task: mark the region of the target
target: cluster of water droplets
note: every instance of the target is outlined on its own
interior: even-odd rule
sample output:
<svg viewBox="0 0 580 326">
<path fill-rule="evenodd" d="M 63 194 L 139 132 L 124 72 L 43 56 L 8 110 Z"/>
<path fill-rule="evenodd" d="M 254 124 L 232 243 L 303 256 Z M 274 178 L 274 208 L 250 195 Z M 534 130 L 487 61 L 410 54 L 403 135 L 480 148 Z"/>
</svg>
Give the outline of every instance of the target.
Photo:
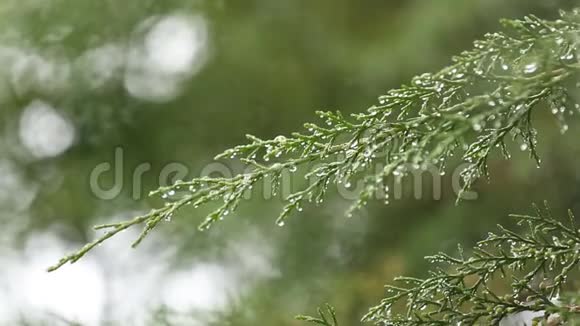
<svg viewBox="0 0 580 326">
<path fill-rule="evenodd" d="M 493 138 L 493 133 L 506 126 L 512 117 L 530 109 L 525 103 L 507 104 L 517 94 L 512 94 L 513 89 L 509 82 L 503 82 L 498 89 L 489 88 L 497 81 L 498 76 L 526 82 L 543 73 L 548 64 L 533 48 L 534 42 L 527 39 L 518 40 L 501 33 L 487 34 L 485 39 L 474 43 L 474 50 L 465 52 L 454 59 L 455 65 L 438 73 L 421 75 L 413 78 L 410 85 L 390 91 L 379 99 L 379 106 L 373 106 L 364 114 L 354 115 L 360 124 L 351 123 L 338 112 L 316 112 L 323 121 L 321 125 L 311 123 L 305 124 L 307 134 L 295 133 L 290 137 L 278 136 L 270 140 L 263 140 L 250 135 L 251 144 L 238 146 L 225 152 L 219 157 L 238 158 L 256 168 L 249 173 L 248 184 L 241 182 L 241 186 L 248 191 L 258 179 L 271 178 L 274 195 L 278 191 L 280 174 L 284 171 L 294 173 L 298 171 L 303 158 L 309 158 L 313 161 L 321 162 L 324 168 L 309 168 L 304 178 L 320 181 L 317 186 L 298 196 L 291 196 L 281 215 L 285 217 L 289 212 L 302 210 L 301 201 L 315 201 L 318 205 L 322 200 L 320 195 L 331 181 L 350 189 L 352 180 L 379 162 L 394 165 L 387 172 L 396 178 L 402 178 L 414 169 L 425 170 L 433 164 L 439 166 L 441 176 L 445 174 L 445 161 L 458 149 L 465 150 L 464 160 L 474 164 L 463 171 L 462 176 L 467 186 L 487 172 L 486 159 L 489 147 L 500 147 L 510 157 L 503 142 Z M 452 142 L 440 149 L 437 142 L 424 141 L 427 132 L 436 132 L 451 113 L 457 124 L 468 123 L 476 136 L 472 143 Z M 563 34 L 552 37 L 557 51 L 556 59 L 565 64 L 577 63 L 577 52 L 568 36 Z M 365 205 L 367 192 L 383 192 L 385 204 L 390 202 L 389 190 L 382 182 L 385 175 L 378 173 L 375 181 L 365 181 L 360 199 L 355 206 Z M 536 145 L 536 130 L 530 127 L 514 130 L 521 141 L 518 145 L 520 150 L 533 152 Z M 546 35 L 558 30 L 531 19 L 516 27 Z M 388 127 L 390 116 L 394 111 L 399 113 L 395 120 L 408 128 L 404 134 L 385 135 L 380 132 Z M 552 112 L 561 123 L 561 129 L 564 133 L 568 128 L 563 116 L 573 114 L 568 105 L 552 107 Z M 209 195 L 209 199 L 222 198 L 226 204 L 234 198 L 228 194 L 231 190 L 225 194 Z M 173 188 L 161 195 L 165 200 L 177 196 Z M 189 192 L 193 194 L 204 187 L 189 185 Z M 489 93 L 488 97 L 471 95 L 472 92 Z M 342 136 L 349 136 L 350 140 L 336 141 Z M 445 110 L 454 106 L 459 107 L 450 113 Z M 438 153 L 435 157 L 427 159 L 432 152 Z M 224 209 L 220 214 L 227 215 L 230 210 Z M 280 218 L 277 223 L 284 224 L 284 218 Z M 267 164 L 257 162 L 258 157 Z M 338 161 L 342 166 L 334 168 Z"/>
</svg>

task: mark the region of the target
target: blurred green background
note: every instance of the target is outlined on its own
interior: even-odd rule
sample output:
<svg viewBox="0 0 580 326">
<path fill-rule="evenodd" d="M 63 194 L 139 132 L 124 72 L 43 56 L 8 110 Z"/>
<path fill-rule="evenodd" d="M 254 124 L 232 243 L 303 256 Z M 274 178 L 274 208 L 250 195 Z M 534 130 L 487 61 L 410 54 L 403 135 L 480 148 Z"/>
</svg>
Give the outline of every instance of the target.
<svg viewBox="0 0 580 326">
<path fill-rule="evenodd" d="M 517 18 L 530 13 L 554 19 L 559 9 L 570 9 L 578 2 L 570 0 L 443 0 L 439 1 L 365 0 L 249 0 L 245 1 L 61 0 L 1 0 L 0 13 L 0 324 L 60 325 L 72 320 L 86 325 L 299 325 L 291 318 L 298 313 L 312 313 L 316 306 L 327 301 L 336 306 L 343 325 L 356 325 L 367 308 L 381 300 L 383 285 L 399 274 L 425 275 L 427 266 L 422 257 L 441 250 L 453 251 L 457 243 L 471 245 L 500 223 L 511 224 L 508 213 L 529 211 L 531 203 L 548 199 L 556 212 L 580 208 L 580 147 L 575 140 L 580 134 L 573 119 L 564 137 L 548 112 L 537 116 L 543 165 L 540 170 L 523 152 L 510 161 L 491 161 L 492 182 L 477 184 L 478 199 L 457 205 L 450 187 L 444 188 L 442 200 L 404 198 L 387 204 L 373 203 L 358 216 L 347 220 L 342 214 L 349 203 L 332 197 L 322 206 L 309 208 L 281 228 L 273 223 L 279 208 L 277 201 L 252 200 L 233 216 L 206 233 L 195 230 L 204 212 L 184 212 L 162 227 L 136 251 L 128 246 L 139 230 L 125 234 L 98 248 L 77 264 L 50 275 L 43 271 L 61 256 L 96 236 L 92 225 L 133 217 L 157 202 L 148 199 L 134 200 L 133 171 L 142 163 L 152 164 L 136 189 L 145 194 L 159 186 L 159 174 L 168 163 L 187 165 L 190 178 L 198 175 L 218 152 L 244 142 L 246 132 L 266 139 L 302 129 L 302 123 L 314 120 L 315 109 L 338 109 L 345 113 L 359 112 L 376 103 L 376 97 L 422 73 L 437 70 L 484 33 L 499 30 L 499 18 Z M 115 148 L 123 148 L 123 191 L 112 200 L 101 200 L 90 190 L 90 172 L 102 162 L 114 163 Z M 116 183 L 111 170 L 100 179 L 104 188 Z"/>
</svg>

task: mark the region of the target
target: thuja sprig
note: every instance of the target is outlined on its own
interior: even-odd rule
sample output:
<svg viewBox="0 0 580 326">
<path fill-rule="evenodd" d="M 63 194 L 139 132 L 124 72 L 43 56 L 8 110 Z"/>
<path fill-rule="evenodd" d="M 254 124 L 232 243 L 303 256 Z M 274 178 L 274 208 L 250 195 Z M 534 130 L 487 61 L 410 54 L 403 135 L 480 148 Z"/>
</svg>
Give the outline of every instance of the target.
<svg viewBox="0 0 580 326">
<path fill-rule="evenodd" d="M 339 112 L 317 112 L 324 124 L 306 123 L 306 131 L 267 140 L 248 135 L 249 143 L 232 148 L 219 155 L 215 159 L 239 159 L 250 167 L 249 172 L 229 178 L 198 178 L 158 189 L 151 194 L 165 199 L 165 206 L 133 220 L 100 226 L 108 232 L 76 253 L 62 259 L 51 271 L 68 262 L 74 263 L 95 246 L 129 227 L 144 225 L 144 229 L 135 246 L 152 230 L 186 206 L 214 208 L 201 223 L 199 228 L 205 230 L 234 211 L 254 186 L 267 179 L 273 180 L 273 187 L 279 186 L 282 173 L 290 172 L 305 176 L 310 182 L 284 198 L 284 205 L 275 223 L 282 226 L 291 214 L 310 202 L 321 204 L 331 184 L 359 182 L 364 186 L 346 215 L 350 215 L 377 196 L 388 196 L 385 181 L 389 176 L 401 177 L 413 169 L 426 169 L 433 165 L 443 172 L 445 163 L 451 155 L 460 154 L 469 165 L 462 174 L 466 190 L 479 178 L 488 175 L 487 160 L 496 148 L 509 158 L 507 142 L 511 137 L 538 162 L 536 132 L 532 124 L 532 114 L 537 107 L 549 107 L 561 124 L 562 132 L 568 129 L 564 116 L 573 114 L 579 107 L 568 95 L 568 90 L 576 85 L 580 66 L 577 53 L 580 40 L 580 12 L 563 13 L 560 20 L 548 21 L 532 16 L 519 20 L 504 21 L 506 32 L 488 34 L 471 49 L 453 58 L 452 65 L 436 73 L 416 76 L 409 85 L 389 91 L 365 112 L 346 117 Z"/>
<path fill-rule="evenodd" d="M 339 326 L 337 319 L 336 314 L 335 308 L 328 304 L 326 304 L 325 309 L 318 308 L 317 312 L 319 317 L 313 317 L 301 315 L 295 317 L 297 320 L 304 321 L 315 324 L 327 326 Z"/>
<path fill-rule="evenodd" d="M 569 212 L 569 224 L 564 224 L 552 216 L 547 206 L 541 209 L 536 207 L 534 215 L 512 215 L 520 225 L 526 224 L 529 229 L 528 234 L 522 234 L 499 226 L 499 232 L 489 234 L 487 238 L 479 243 L 470 256 L 466 256 L 461 248 L 457 257 L 442 253 L 427 258 L 430 263 L 437 266 L 426 279 L 403 277 L 397 279 L 403 286 L 390 285 L 386 287 L 388 295 L 379 305 L 371 309 L 362 320 L 380 325 L 407 326 L 424 325 L 495 325 L 508 315 L 526 311 L 541 312 L 547 317 L 551 314 L 558 314 L 558 318 L 570 318 L 580 311 L 576 305 L 563 303 L 559 296 L 569 275 L 577 273 L 580 261 L 580 232 L 577 228 L 573 214 Z M 393 312 L 401 302 L 406 308 L 402 314 Z"/>
</svg>

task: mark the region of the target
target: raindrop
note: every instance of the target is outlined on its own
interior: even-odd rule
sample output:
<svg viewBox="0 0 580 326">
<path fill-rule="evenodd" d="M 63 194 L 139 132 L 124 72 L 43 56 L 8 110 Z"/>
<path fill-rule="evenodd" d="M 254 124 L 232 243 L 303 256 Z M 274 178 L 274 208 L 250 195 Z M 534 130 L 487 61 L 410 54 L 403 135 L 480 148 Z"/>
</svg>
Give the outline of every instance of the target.
<svg viewBox="0 0 580 326">
<path fill-rule="evenodd" d="M 288 139 L 284 136 L 280 135 L 280 136 L 275 137 L 274 141 L 279 143 L 283 143 Z"/>
<path fill-rule="evenodd" d="M 574 59 L 574 55 L 571 53 L 569 53 L 569 54 L 561 56 L 560 59 L 563 60 L 569 61 L 570 60 Z"/>
<path fill-rule="evenodd" d="M 537 71 L 538 67 L 539 66 L 535 63 L 533 63 L 526 65 L 524 68 L 524 73 L 529 74 L 531 74 Z"/>
</svg>

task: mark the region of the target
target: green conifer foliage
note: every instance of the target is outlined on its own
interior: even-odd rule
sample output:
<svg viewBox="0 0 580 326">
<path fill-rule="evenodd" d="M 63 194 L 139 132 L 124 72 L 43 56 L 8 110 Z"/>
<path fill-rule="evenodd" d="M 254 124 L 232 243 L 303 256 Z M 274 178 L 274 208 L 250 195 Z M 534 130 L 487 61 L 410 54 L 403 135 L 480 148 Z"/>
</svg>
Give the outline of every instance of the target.
<svg viewBox="0 0 580 326">
<path fill-rule="evenodd" d="M 525 312 L 537 312 L 541 315 L 538 319 L 556 316 L 561 319 L 570 319 L 579 312 L 578 295 L 562 297 L 561 293 L 569 276 L 577 275 L 580 258 L 580 232 L 577 228 L 573 214 L 569 211 L 569 222 L 565 224 L 554 218 L 546 204 L 544 208 L 535 207 L 535 215 L 513 215 L 521 225 L 529 226 L 529 234 L 522 234 L 499 226 L 499 233 L 489 233 L 488 237 L 479 243 L 468 257 L 460 246 L 457 257 L 442 253 L 426 258 L 436 267 L 430 271 L 430 278 L 422 279 L 407 277 L 401 277 L 397 279 L 403 286 L 387 285 L 387 297 L 377 306 L 372 308 L 363 320 L 382 325 L 447 325 L 451 324 L 464 325 L 496 325 L 509 315 Z M 397 314 L 391 312 L 401 302 L 406 308 L 405 314 Z"/>
<path fill-rule="evenodd" d="M 489 176 L 487 162 L 496 151 L 509 159 L 508 142 L 514 142 L 540 165 L 541 161 L 536 150 L 538 133 L 533 124 L 533 114 L 539 110 L 550 110 L 563 133 L 569 128 L 566 119 L 578 113 L 580 108 L 571 91 L 578 88 L 579 77 L 580 11 L 562 12 L 560 20 L 548 21 L 531 15 L 522 20 L 503 20 L 504 31 L 485 35 L 483 39 L 474 43 L 474 48 L 453 58 L 452 64 L 438 72 L 419 75 L 408 84 L 380 96 L 378 103 L 364 112 L 347 117 L 338 112 L 318 112 L 321 123 L 306 123 L 304 131 L 267 140 L 248 135 L 249 143 L 226 150 L 215 159 L 237 159 L 251 167 L 250 171 L 230 178 L 203 177 L 160 188 L 150 194 L 162 198 L 166 204 L 132 220 L 95 227 L 107 231 L 104 235 L 63 259 L 49 270 L 54 271 L 67 263 L 74 263 L 100 243 L 131 227 L 143 226 L 142 234 L 132 246 L 137 246 L 158 224 L 168 222 L 186 206 L 215 208 L 200 222 L 199 229 L 205 230 L 234 212 L 253 187 L 268 178 L 277 187 L 283 173 L 292 173 L 311 181 L 284 198 L 284 205 L 275 223 L 282 226 L 289 217 L 310 203 L 322 204 L 331 185 L 360 182 L 364 185 L 348 212 L 349 216 L 378 196 L 388 197 L 385 179 L 436 166 L 444 174 L 446 161 L 456 154 L 469 164 L 462 174 L 464 189 L 469 189 L 478 179 Z M 381 325 L 410 325 L 495 324 L 508 314 L 524 311 L 554 311 L 563 307 L 554 302 L 568 274 L 577 269 L 580 239 L 576 226 L 560 224 L 541 209 L 535 216 L 518 216 L 531 227 L 531 235 L 523 235 L 501 228 L 499 234 L 491 234 L 469 257 L 440 254 L 429 258 L 431 262 L 447 264 L 449 268 L 434 270 L 428 279 L 400 278 L 408 284 L 404 287 L 388 286 L 389 295 L 363 319 Z M 512 292 L 503 296 L 495 294 L 488 280 L 499 274 L 510 280 Z M 320 312 L 320 318 L 300 317 L 305 320 L 324 325 L 337 325 L 333 308 Z M 401 301 L 406 301 L 407 311 L 404 315 L 388 314 Z M 539 278 L 553 275 L 552 282 L 531 285 Z M 527 300 L 519 297 L 527 293 Z"/>
</svg>

